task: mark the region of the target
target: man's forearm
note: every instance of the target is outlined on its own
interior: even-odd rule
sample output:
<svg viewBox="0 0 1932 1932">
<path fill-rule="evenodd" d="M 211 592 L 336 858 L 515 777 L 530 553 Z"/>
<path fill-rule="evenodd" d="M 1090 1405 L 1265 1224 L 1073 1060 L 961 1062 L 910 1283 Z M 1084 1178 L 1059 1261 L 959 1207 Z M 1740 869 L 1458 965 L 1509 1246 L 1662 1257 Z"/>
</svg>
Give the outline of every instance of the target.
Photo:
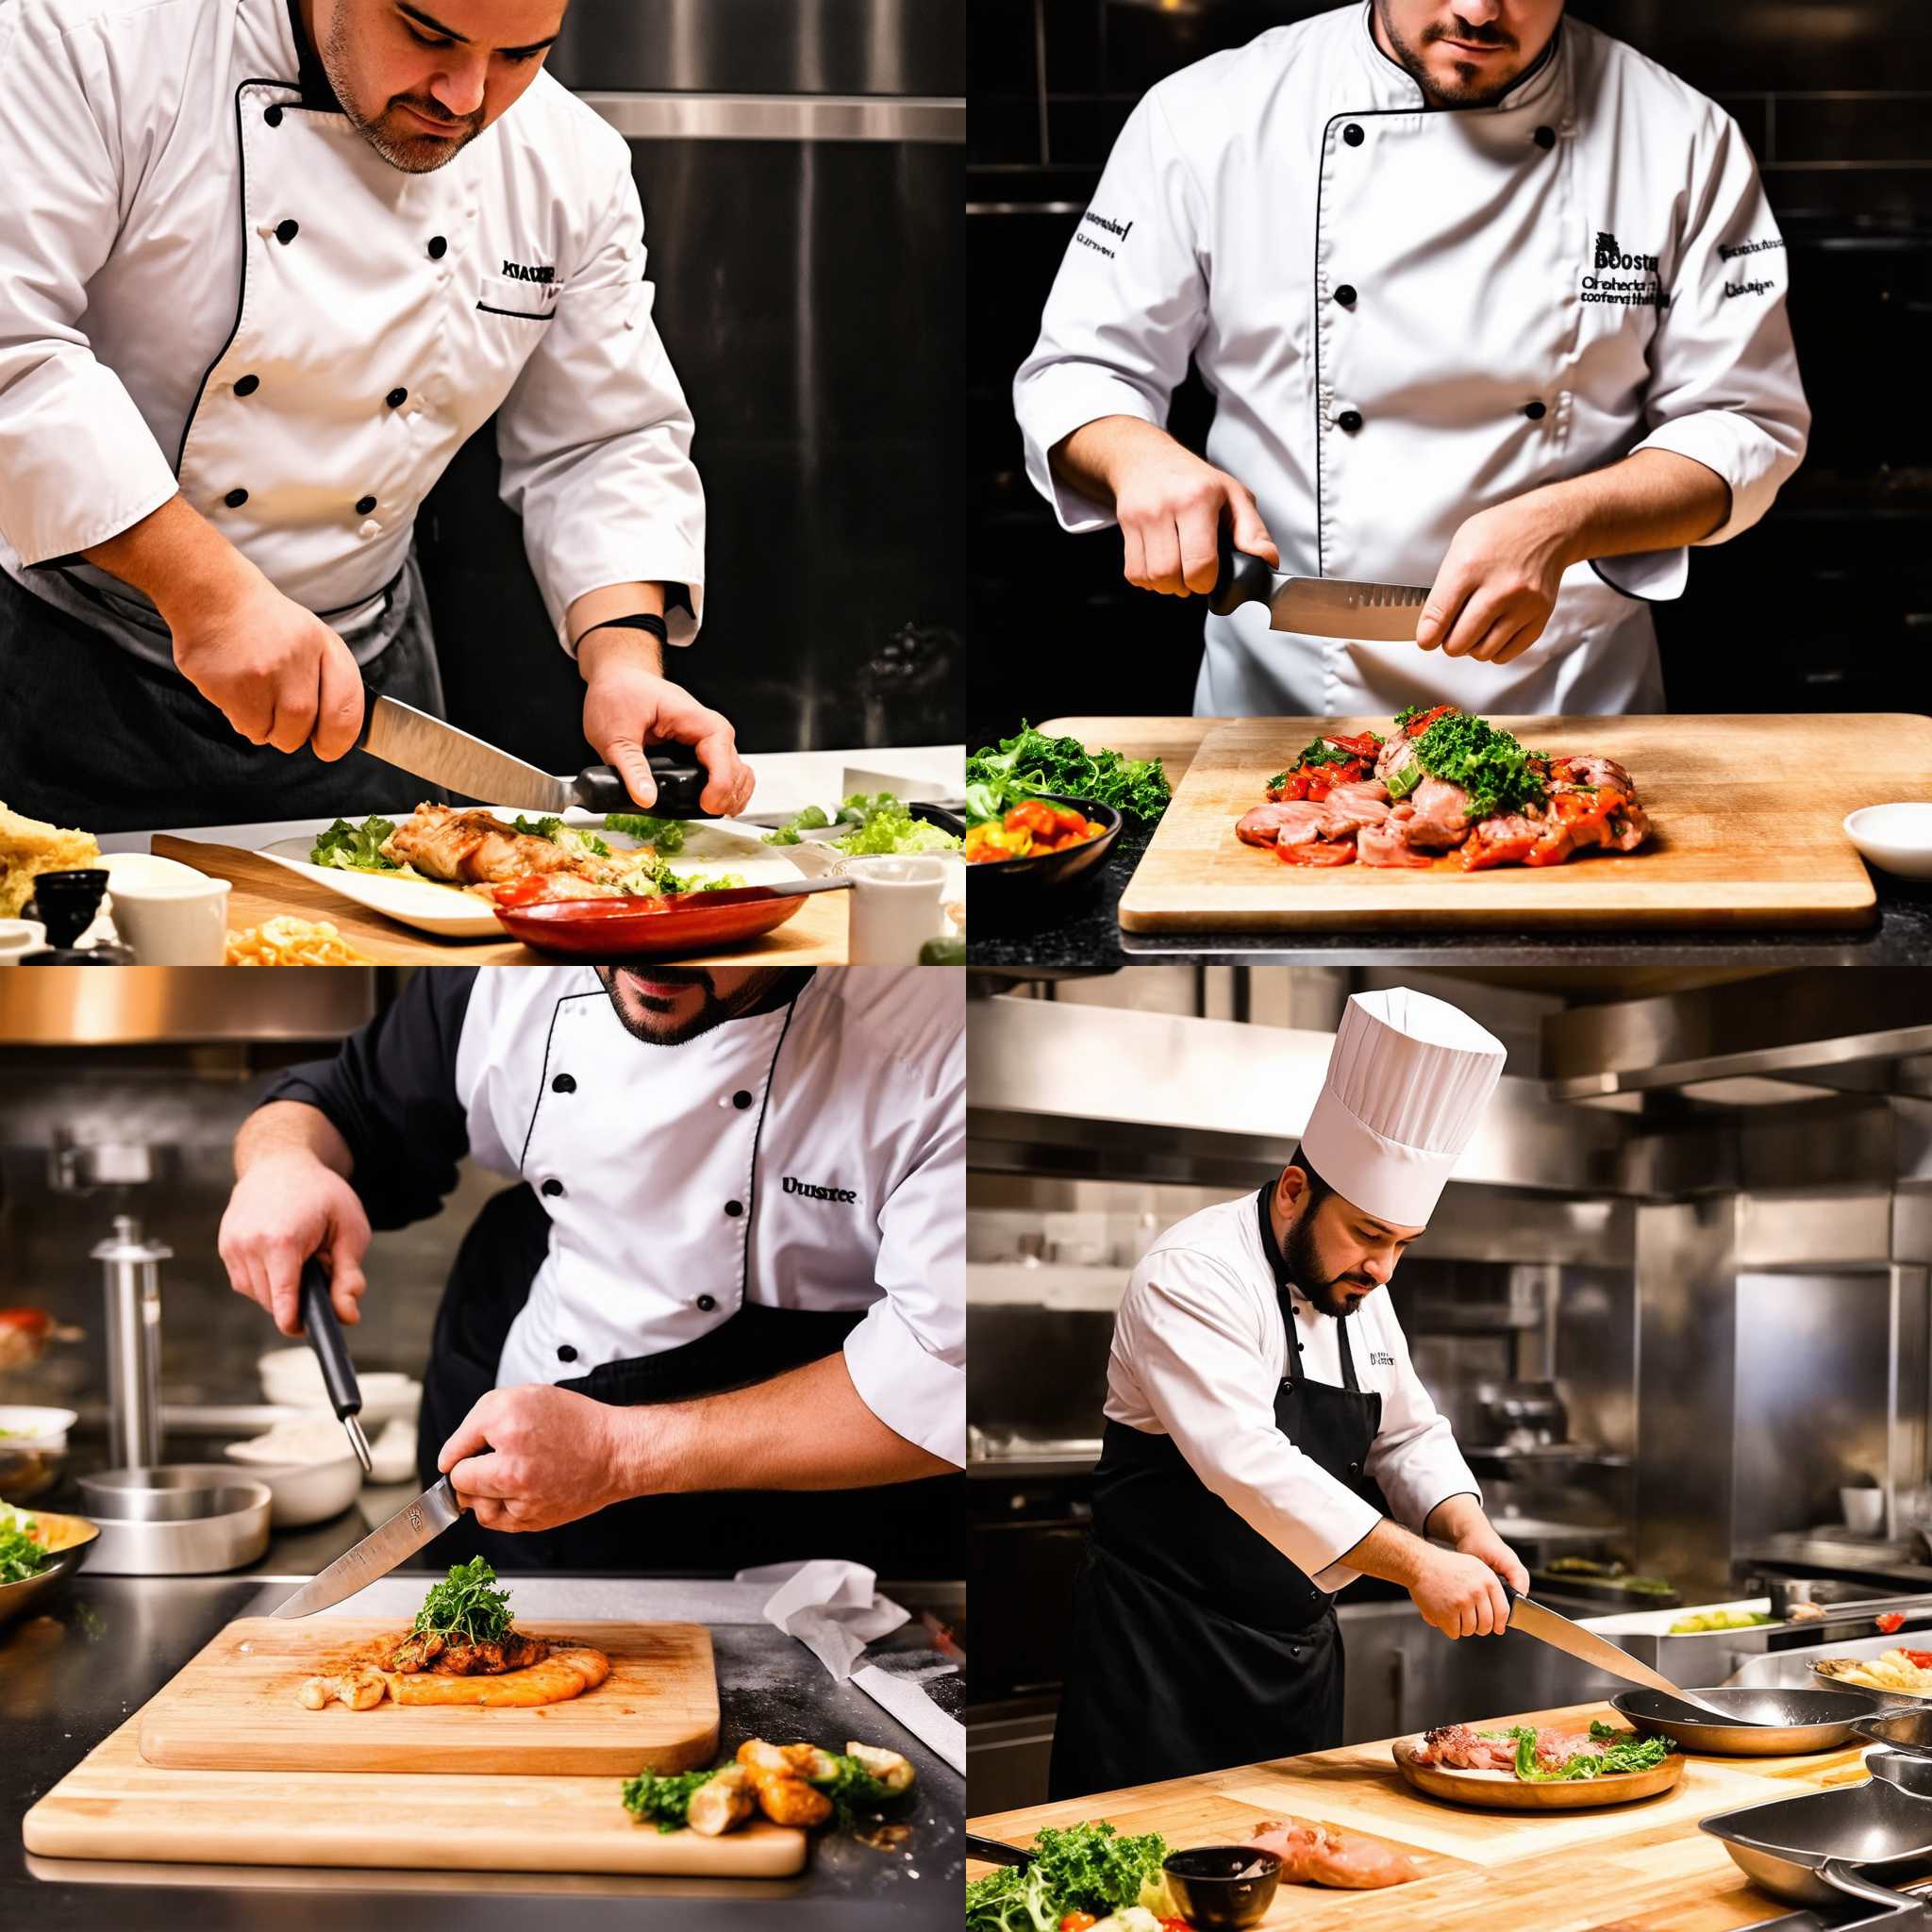
<svg viewBox="0 0 1932 1932">
<path fill-rule="evenodd" d="M 220 607 L 257 575 L 256 567 L 178 493 L 134 525 L 81 553 L 86 560 L 144 593 L 172 626 Z"/>
<path fill-rule="evenodd" d="M 1164 446 L 1180 447 L 1166 430 L 1135 416 L 1114 415 L 1096 419 L 1073 431 L 1049 452 L 1050 466 L 1064 484 L 1095 503 L 1113 504 L 1120 464 Z"/>
<path fill-rule="evenodd" d="M 951 1472 L 952 1465 L 902 1437 L 879 1420 L 858 1396 L 841 1355 L 835 1355 L 748 1388 L 687 1402 L 642 1406 L 624 1410 L 626 1488 L 635 1495 L 735 1489 L 814 1491 L 887 1484 Z"/>
<path fill-rule="evenodd" d="M 1712 534 L 1730 515 L 1730 489 L 1724 479 L 1702 463 L 1668 451 L 1645 449 L 1598 471 L 1529 491 L 1519 503 L 1545 511 L 1562 525 L 1564 563 L 1686 546 Z"/>
<path fill-rule="evenodd" d="M 1464 1492 L 1444 1499 L 1431 1510 L 1424 1524 L 1424 1535 L 1453 1542 L 1475 1529 L 1488 1527 L 1488 1522 L 1476 1496 Z"/>
<path fill-rule="evenodd" d="M 613 619 L 641 614 L 664 616 L 666 606 L 665 587 L 660 583 L 642 581 L 601 586 L 574 599 L 566 612 L 566 632 L 575 649 L 588 631 Z M 614 634 L 655 647 L 655 641 L 645 632 L 623 628 Z M 656 668 L 661 672 L 661 658 Z"/>
<path fill-rule="evenodd" d="M 1410 1589 L 1419 1579 L 1431 1553 L 1427 1541 L 1385 1516 L 1357 1544 L 1342 1554 L 1339 1560 L 1353 1570 Z"/>
<path fill-rule="evenodd" d="M 319 1109 L 300 1101 L 271 1101 L 250 1115 L 238 1133 L 234 1148 L 234 1160 L 238 1180 L 263 1160 L 290 1153 L 307 1153 L 344 1178 L 352 1177 L 354 1163 L 350 1147 L 330 1120 Z"/>
</svg>

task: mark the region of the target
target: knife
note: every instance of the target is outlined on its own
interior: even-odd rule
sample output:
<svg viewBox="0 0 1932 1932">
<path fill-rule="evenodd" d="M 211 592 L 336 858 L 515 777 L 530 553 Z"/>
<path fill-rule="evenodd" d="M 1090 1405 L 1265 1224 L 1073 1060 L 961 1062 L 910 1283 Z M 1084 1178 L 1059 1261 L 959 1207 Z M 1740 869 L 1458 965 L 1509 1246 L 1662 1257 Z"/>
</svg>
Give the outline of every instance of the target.
<svg viewBox="0 0 1932 1932">
<path fill-rule="evenodd" d="M 638 810 L 618 774 L 608 765 L 589 766 L 573 779 L 553 775 L 453 725 L 389 697 L 365 692 L 364 724 L 356 747 L 417 776 L 434 782 L 463 798 L 559 815 L 574 806 L 603 813 Z M 698 802 L 708 774 L 686 746 L 647 746 L 646 757 L 659 793 L 652 814 L 684 820 L 716 818 Z"/>
<path fill-rule="evenodd" d="M 1344 579 L 1277 575 L 1264 558 L 1235 550 L 1224 528 L 1222 534 L 1220 572 L 1209 602 L 1215 614 L 1227 615 L 1245 603 L 1257 602 L 1268 607 L 1270 627 L 1276 631 L 1370 642 L 1414 642 L 1419 619 L 1429 593 L 1427 588 Z"/>
<path fill-rule="evenodd" d="M 331 1299 L 329 1272 L 313 1257 L 304 1263 L 299 1289 L 299 1307 L 304 1328 L 320 1365 L 330 1404 L 344 1428 L 365 1475 L 374 1468 L 370 1449 L 358 1419 L 362 1404 L 359 1386 Z"/>
<path fill-rule="evenodd" d="M 446 1475 L 323 1571 L 271 1613 L 274 1618 L 301 1618 L 331 1607 L 382 1577 L 432 1541 L 464 1513 Z"/>
<path fill-rule="evenodd" d="M 1516 1592 L 1506 1583 L 1502 1585 L 1511 1607 L 1507 1628 L 1527 1634 L 1605 1673 L 1663 1693 L 1693 1708 L 1736 1724 L 1736 1715 L 1705 1703 L 1607 1640 L 1582 1628 L 1576 1623 Z"/>
</svg>

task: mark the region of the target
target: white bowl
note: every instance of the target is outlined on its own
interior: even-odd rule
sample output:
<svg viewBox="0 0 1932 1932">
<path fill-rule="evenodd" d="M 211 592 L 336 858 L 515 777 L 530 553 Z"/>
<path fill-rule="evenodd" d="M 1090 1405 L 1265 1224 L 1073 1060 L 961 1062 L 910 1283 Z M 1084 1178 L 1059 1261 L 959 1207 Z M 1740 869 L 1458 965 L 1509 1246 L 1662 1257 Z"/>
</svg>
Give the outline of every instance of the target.
<svg viewBox="0 0 1932 1932">
<path fill-rule="evenodd" d="M 271 1524 L 275 1527 L 303 1527 L 337 1516 L 349 1507 L 362 1487 L 362 1470 L 344 1439 L 341 1457 L 325 1462 L 278 1462 L 265 1459 L 258 1454 L 259 1439 L 227 1445 L 225 1455 L 245 1468 L 250 1477 L 266 1485 L 271 1494 Z"/>
<path fill-rule="evenodd" d="M 1932 803 L 1898 802 L 1872 806 L 1853 811 L 1842 822 L 1842 827 L 1863 858 L 1874 865 L 1900 876 L 1932 879 Z"/>
<path fill-rule="evenodd" d="M 11 1446 L 65 1450 L 67 1431 L 77 1422 L 76 1413 L 68 1409 L 27 1406 L 0 1406 L 0 1442 Z"/>
<path fill-rule="evenodd" d="M 327 1407 L 327 1397 L 319 1364 L 307 1345 L 273 1351 L 259 1357 L 258 1365 L 266 1400 L 274 1406 L 308 1409 Z M 360 1417 L 365 1428 L 397 1419 L 413 1422 L 421 1403 L 422 1385 L 411 1377 L 393 1372 L 370 1372 L 357 1376 L 363 1404 Z"/>
</svg>

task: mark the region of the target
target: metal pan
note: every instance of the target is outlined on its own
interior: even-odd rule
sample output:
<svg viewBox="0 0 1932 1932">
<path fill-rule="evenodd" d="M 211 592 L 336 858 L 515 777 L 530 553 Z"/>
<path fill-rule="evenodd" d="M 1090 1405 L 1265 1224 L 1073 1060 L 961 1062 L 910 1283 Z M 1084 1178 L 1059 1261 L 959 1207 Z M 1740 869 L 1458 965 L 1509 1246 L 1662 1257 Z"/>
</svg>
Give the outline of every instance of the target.
<svg viewBox="0 0 1932 1932">
<path fill-rule="evenodd" d="M 1858 1725 L 1883 1712 L 1886 1701 L 1876 1693 L 1854 1688 L 1835 1690 L 1724 1687 L 1696 1691 L 1698 1699 L 1734 1715 L 1733 1724 L 1704 1720 L 1655 1690 L 1631 1690 L 1611 1697 L 1612 1707 L 1641 1730 L 1664 1735 L 1687 1751 L 1735 1756 L 1790 1756 L 1829 1750 L 1859 1742 Z"/>
<path fill-rule="evenodd" d="M 1859 1737 L 1887 1747 L 1890 1753 L 1907 1754 L 1926 1761 L 1927 1772 L 1932 1772 L 1932 1707 L 1895 1707 L 1858 1721 L 1854 1727 Z M 1932 1797 L 1932 1783 L 1924 1794 Z"/>
<path fill-rule="evenodd" d="M 1862 1785 L 1780 1800 L 1703 1819 L 1699 1827 L 1724 1843 L 1732 1859 L 1755 1885 L 1775 1898 L 1800 1905 L 1832 1905 L 1843 1894 L 1893 1907 L 1922 1906 L 1923 1898 L 1896 1890 L 1861 1868 L 1876 1867 L 1893 1876 L 1912 1875 L 1909 1868 L 1932 1857 L 1932 1805 L 1882 1779 Z"/>
</svg>

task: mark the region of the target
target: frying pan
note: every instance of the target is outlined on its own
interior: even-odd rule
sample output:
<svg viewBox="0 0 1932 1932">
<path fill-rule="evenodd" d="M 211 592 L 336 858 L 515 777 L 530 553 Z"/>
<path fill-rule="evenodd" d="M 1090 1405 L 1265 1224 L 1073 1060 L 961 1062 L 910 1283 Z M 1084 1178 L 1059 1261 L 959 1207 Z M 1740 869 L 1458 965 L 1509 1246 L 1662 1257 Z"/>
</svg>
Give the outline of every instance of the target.
<svg viewBox="0 0 1932 1932">
<path fill-rule="evenodd" d="M 1609 1700 L 1613 1707 L 1641 1730 L 1667 1736 L 1687 1751 L 1739 1756 L 1790 1756 L 1829 1750 L 1857 1742 L 1865 1722 L 1877 1720 L 1886 1701 L 1874 1693 L 1853 1689 L 1838 1690 L 1722 1687 L 1697 1692 L 1699 1700 L 1733 1715 L 1733 1724 L 1706 1719 L 1655 1690 L 1640 1689 L 1619 1692 Z"/>
<path fill-rule="evenodd" d="M 1699 1827 L 1723 1842 L 1733 1860 L 1759 1889 L 1781 1900 L 1802 1905 L 1832 1905 L 1845 1895 L 1893 1907 L 1923 1906 L 1924 1899 L 1894 1890 L 1860 1870 L 1866 1866 L 1899 1867 L 1932 1857 L 1932 1806 L 1890 1781 L 1876 1779 L 1860 1786 L 1807 1794 L 1701 1819 Z"/>
</svg>

